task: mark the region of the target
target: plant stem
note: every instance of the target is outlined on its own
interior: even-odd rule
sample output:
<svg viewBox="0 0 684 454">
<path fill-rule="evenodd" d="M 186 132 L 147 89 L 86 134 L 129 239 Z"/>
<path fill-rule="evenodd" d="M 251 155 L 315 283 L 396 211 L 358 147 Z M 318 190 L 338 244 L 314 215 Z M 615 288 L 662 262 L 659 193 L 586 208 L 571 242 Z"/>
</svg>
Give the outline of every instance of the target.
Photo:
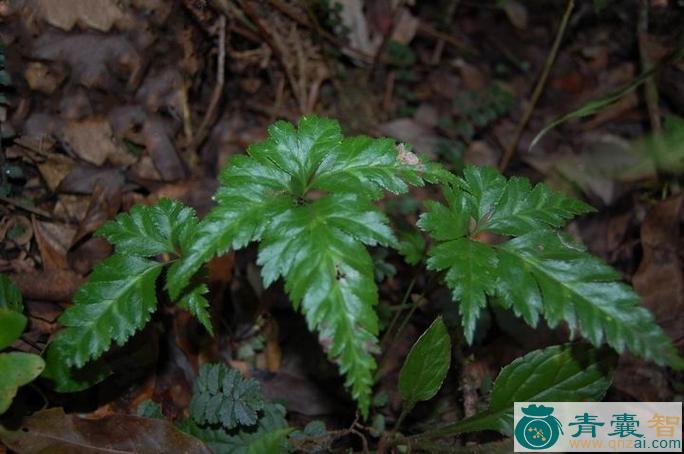
<svg viewBox="0 0 684 454">
<path fill-rule="evenodd" d="M 399 318 L 400 315 L 403 309 L 399 309 L 401 310 L 397 310 L 386 331 L 381 341 L 381 345 L 385 344 L 391 332 Z M 416 277 L 414 276 L 410 282 L 408 287 L 402 298 L 401 302 L 399 306 L 400 308 L 404 307 L 416 282 Z"/>
<path fill-rule="evenodd" d="M 502 173 L 506 169 L 519 144 L 523 132 L 528 123 L 535 108 L 544 90 L 549 75 L 557 56 L 559 48 L 573 10 L 575 5 L 575 0 L 568 0 L 566 8 L 550 52 L 547 57 L 541 76 L 536 85 L 529 104 L 522 118 L 518 124 L 514 133 L 514 138 L 506 149 L 503 157 L 499 165 L 499 169 Z"/>
</svg>

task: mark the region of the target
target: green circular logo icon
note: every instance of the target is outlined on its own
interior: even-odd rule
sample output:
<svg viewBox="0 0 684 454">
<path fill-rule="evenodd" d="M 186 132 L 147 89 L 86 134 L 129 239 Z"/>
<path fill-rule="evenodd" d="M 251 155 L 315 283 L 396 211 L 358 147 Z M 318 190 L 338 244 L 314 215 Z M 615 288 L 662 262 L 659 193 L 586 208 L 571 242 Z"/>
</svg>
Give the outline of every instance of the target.
<svg viewBox="0 0 684 454">
<path fill-rule="evenodd" d="M 521 409 L 524 415 L 518 422 L 515 427 L 515 435 L 516 439 L 520 445 L 528 449 L 539 450 L 548 448 L 554 445 L 557 441 L 561 433 L 563 433 L 560 421 L 552 415 L 554 408 L 541 405 L 531 405 Z"/>
</svg>

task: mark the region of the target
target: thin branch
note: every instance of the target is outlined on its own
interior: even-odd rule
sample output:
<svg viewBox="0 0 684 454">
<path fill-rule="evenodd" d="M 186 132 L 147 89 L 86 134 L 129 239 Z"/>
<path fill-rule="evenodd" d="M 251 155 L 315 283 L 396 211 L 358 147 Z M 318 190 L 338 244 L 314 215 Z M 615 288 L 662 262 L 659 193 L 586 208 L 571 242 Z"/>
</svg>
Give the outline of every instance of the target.
<svg viewBox="0 0 684 454">
<path fill-rule="evenodd" d="M 502 173 L 506 169 L 517 148 L 522 135 L 543 92 L 549 75 L 555 61 L 572 12 L 575 5 L 575 0 L 568 0 L 567 5 L 550 52 L 547 57 L 541 76 L 536 85 L 529 104 L 521 120 L 518 124 L 514 133 L 514 137 L 506 150 L 502 159 L 499 165 L 499 169 Z"/>
<path fill-rule="evenodd" d="M 215 119 L 216 111 L 223 91 L 225 75 L 226 21 L 226 15 L 220 15 L 219 20 L 217 70 L 217 80 L 211 96 L 209 106 L 195 136 L 190 148 L 194 150 L 198 149 L 205 139 L 211 125 Z"/>
</svg>

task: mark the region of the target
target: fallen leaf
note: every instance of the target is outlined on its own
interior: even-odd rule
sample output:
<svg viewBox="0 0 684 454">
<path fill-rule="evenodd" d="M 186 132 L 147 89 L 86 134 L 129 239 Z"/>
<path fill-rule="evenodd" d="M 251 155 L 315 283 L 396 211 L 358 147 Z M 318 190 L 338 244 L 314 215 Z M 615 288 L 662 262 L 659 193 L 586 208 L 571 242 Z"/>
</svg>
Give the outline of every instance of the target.
<svg viewBox="0 0 684 454">
<path fill-rule="evenodd" d="M 119 7 L 120 3 L 114 0 L 62 0 L 58 3 L 51 0 L 34 0 L 38 9 L 39 16 L 48 23 L 53 26 L 69 31 L 77 24 L 104 32 L 109 31 L 116 21 L 120 20 L 124 15 L 122 11 Z"/>
<path fill-rule="evenodd" d="M 72 239 L 75 233 L 75 229 L 69 225 L 38 221 L 34 215 L 32 222 L 35 237 L 42 259 L 43 269 L 68 269 L 68 264 L 66 258 L 67 252 L 71 244 Z"/>
<path fill-rule="evenodd" d="M 20 430 L 12 431 L 0 426 L 0 437 L 7 446 L 20 453 L 29 453 L 48 452 L 56 454 L 67 453 L 109 453 L 113 452 L 128 453 L 208 453 L 212 452 L 198 440 L 181 432 L 172 424 L 166 420 L 150 419 L 129 415 L 114 415 L 99 419 L 87 419 L 74 415 L 66 415 L 61 407 L 38 412 L 24 419 Z"/>
<path fill-rule="evenodd" d="M 156 168 L 164 181 L 172 181 L 184 179 L 186 175 L 185 167 L 180 157 L 177 152 L 172 139 L 172 132 L 166 122 L 159 115 L 150 115 L 145 122 L 143 128 L 143 134 L 147 150 L 150 154 Z"/>
<path fill-rule="evenodd" d="M 125 180 L 124 174 L 120 168 L 110 167 L 97 167 L 83 163 L 75 163 L 71 171 L 66 175 L 57 188 L 57 192 L 66 193 L 91 195 L 94 191 L 96 186 L 104 187 L 110 192 L 119 191 L 124 186 Z"/>
<path fill-rule="evenodd" d="M 74 164 L 72 159 L 60 154 L 50 153 L 45 161 L 38 164 L 38 168 L 49 189 L 54 192 L 65 177 L 71 170 Z"/>
<path fill-rule="evenodd" d="M 83 238 L 96 230 L 107 221 L 114 218 L 118 212 L 121 205 L 121 192 L 118 190 L 113 191 L 110 189 L 98 185 L 94 189 L 87 212 L 79 224 L 76 232 L 73 237 L 72 244 L 76 244 Z"/>
<path fill-rule="evenodd" d="M 115 165 L 122 165 L 127 166 L 136 162 L 137 158 L 128 152 L 123 145 L 114 138 L 110 124 L 106 119 L 100 118 L 89 118 L 82 121 L 71 121 L 66 124 L 62 131 L 63 139 L 67 144 L 80 158 L 99 167 L 107 161 Z"/>
<path fill-rule="evenodd" d="M 16 273 L 10 274 L 10 278 L 20 290 L 25 299 L 31 299 L 43 301 L 60 302 L 71 301 L 75 292 L 86 281 L 83 277 L 70 270 L 58 269 L 50 269 L 41 271 Z"/>
<path fill-rule="evenodd" d="M 526 7 L 522 4 L 515 0 L 506 0 L 503 6 L 504 11 L 512 24 L 517 28 L 523 30 L 527 30 L 528 20 L 528 12 Z"/>
<path fill-rule="evenodd" d="M 645 304 L 654 314 L 658 323 L 664 328 L 668 335 L 681 345 L 684 338 L 684 318 L 680 315 L 684 309 L 684 265 L 679 255 L 680 235 L 680 222 L 684 206 L 684 197 L 682 194 L 661 202 L 649 211 L 641 227 L 641 241 L 643 253 L 643 257 L 639 267 L 633 278 L 633 282 L 635 289 L 643 299 Z"/>
<path fill-rule="evenodd" d="M 65 74 L 61 71 L 55 71 L 46 64 L 39 62 L 29 62 L 24 71 L 24 77 L 32 90 L 39 91 L 50 95 L 61 83 L 65 79 Z"/>
<path fill-rule="evenodd" d="M 140 80 L 143 58 L 123 34 L 105 35 L 93 33 L 68 34 L 54 30 L 44 31 L 34 42 L 32 57 L 42 60 L 65 62 L 70 68 L 70 81 L 88 88 L 100 88 L 109 92 L 116 92 L 117 86 L 122 88 L 119 79 L 127 80 L 127 86 L 135 86 Z"/>
</svg>

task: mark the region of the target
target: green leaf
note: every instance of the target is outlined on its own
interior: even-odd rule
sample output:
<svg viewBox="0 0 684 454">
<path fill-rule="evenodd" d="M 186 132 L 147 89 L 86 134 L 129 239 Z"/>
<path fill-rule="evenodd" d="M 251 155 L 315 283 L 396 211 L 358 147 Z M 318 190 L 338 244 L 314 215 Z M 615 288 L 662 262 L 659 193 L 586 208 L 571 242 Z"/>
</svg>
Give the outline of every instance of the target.
<svg viewBox="0 0 684 454">
<path fill-rule="evenodd" d="M 136 411 L 137 416 L 152 419 L 164 419 L 162 408 L 160 404 L 150 399 L 146 399 L 139 404 Z"/>
<path fill-rule="evenodd" d="M 620 353 L 627 350 L 663 365 L 677 361 L 677 353 L 669 338 L 655 321 L 651 313 L 641 303 L 639 296 L 628 286 L 618 281 L 620 274 L 588 253 L 581 247 L 555 232 L 541 230 L 537 232 L 527 234 L 502 245 L 499 249 L 501 255 L 507 255 L 511 266 L 526 270 L 535 280 L 541 292 L 544 315 L 550 326 L 554 327 L 562 320 L 566 321 L 571 330 L 578 329 L 580 334 L 596 346 L 606 342 Z M 515 284 L 508 282 L 509 289 Z"/>
<path fill-rule="evenodd" d="M 21 293 L 17 286 L 4 274 L 0 274 L 0 309 L 9 309 L 18 312 L 23 312 L 23 306 Z"/>
<path fill-rule="evenodd" d="M 421 216 L 419 225 L 436 240 L 429 253 L 428 265 L 430 269 L 447 271 L 445 280 L 459 304 L 466 340 L 472 342 L 476 321 L 488 298 L 492 298 L 505 307 L 510 308 L 533 327 L 542 314 L 552 328 L 564 321 L 597 347 L 605 341 L 620 353 L 626 350 L 659 363 L 680 367 L 683 363 L 670 340 L 656 323 L 648 310 L 640 305 L 640 298 L 631 288 L 619 282 L 620 277 L 618 273 L 554 230 L 575 215 L 589 211 L 590 207 L 540 185 L 533 187 L 522 178 L 505 179 L 492 169 L 468 167 L 455 187 L 444 188 L 448 206 L 435 203 L 428 205 L 429 212 Z M 491 245 L 475 241 L 482 232 L 515 237 L 507 241 Z"/>
<path fill-rule="evenodd" d="M 494 293 L 496 278 L 497 257 L 494 250 L 487 245 L 465 238 L 461 238 L 438 244 L 431 249 L 430 256 L 428 260 L 428 269 L 435 270 L 448 269 L 444 280 L 452 290 L 453 299 L 459 301 L 459 310 L 466 339 L 469 343 L 472 343 L 477 320 L 481 311 L 487 304 L 486 294 Z"/>
<path fill-rule="evenodd" d="M 149 319 L 157 304 L 155 282 L 161 270 L 161 264 L 156 262 L 133 256 L 113 255 L 94 268 L 89 281 L 80 288 L 74 298 L 74 305 L 68 308 L 58 320 L 65 327 L 55 338 L 48 348 L 55 349 L 68 366 L 81 367 L 91 359 L 97 358 L 110 348 L 112 341 L 122 346 L 130 336 L 142 328 Z"/>
<path fill-rule="evenodd" d="M 193 396 L 189 409 L 191 417 L 196 424 L 219 424 L 228 430 L 240 426 L 251 426 L 257 423 L 257 413 L 264 408 L 264 402 L 258 381 L 251 379 L 244 379 L 236 369 L 232 369 L 223 364 L 206 364 L 200 369 L 200 373 L 193 386 Z"/>
<path fill-rule="evenodd" d="M 416 265 L 422 261 L 425 255 L 425 251 L 426 247 L 424 238 L 419 231 L 414 230 L 412 231 L 402 231 L 399 235 L 399 242 L 397 248 L 398 252 L 403 256 L 407 264 Z"/>
<path fill-rule="evenodd" d="M 365 246 L 397 245 L 387 220 L 372 203 L 386 191 L 406 192 L 409 184 L 422 185 L 424 176 L 427 181 L 448 180 L 452 177 L 437 165 L 422 162 L 403 146 L 396 146 L 390 139 L 374 139 L 367 137 L 344 138 L 337 121 L 306 115 L 295 125 L 279 121 L 269 128 L 269 137 L 263 142 L 250 146 L 246 156 L 234 156 L 221 175 L 221 186 L 215 197 L 217 204 L 195 230 L 188 253 L 170 267 L 166 287 L 174 301 L 182 296 L 201 266 L 217 254 L 244 247 L 252 241 L 261 241 L 259 257 L 264 282 L 267 286 L 282 276 L 295 307 L 305 314 L 310 329 L 319 331 L 319 338 L 331 359 L 337 363 L 364 415 L 368 411 L 373 371 L 376 366 L 373 355 L 377 348 L 377 317 L 373 309 L 378 297 L 373 275 L 373 263 Z"/>
<path fill-rule="evenodd" d="M 608 350 L 597 350 L 585 344 L 567 344 L 534 351 L 514 361 L 502 369 L 495 382 L 488 409 L 471 417 L 427 432 L 418 437 L 422 439 L 452 436 L 461 433 L 488 430 L 494 430 L 510 436 L 512 432 L 514 402 L 532 401 L 541 402 L 580 402 L 601 401 L 612 381 L 612 377 L 617 361 L 617 356 Z"/>
<path fill-rule="evenodd" d="M 178 306 L 186 310 L 196 317 L 208 332 L 213 336 L 213 327 L 210 319 L 210 315 L 208 310 L 209 306 L 209 302 L 204 296 L 209 290 L 206 284 L 198 284 L 190 290 L 185 293 L 177 302 Z"/>
<path fill-rule="evenodd" d="M 252 444 L 258 444 L 262 437 L 270 438 L 269 434 L 282 430 L 290 432 L 285 419 L 285 408 L 280 404 L 266 403 L 262 411 L 257 426 L 242 428 L 236 433 L 232 435 L 222 428 L 216 428 L 216 426 L 202 426 L 197 424 L 191 419 L 186 419 L 179 424 L 179 429 L 201 440 L 211 449 L 214 454 L 245 454 Z M 273 452 L 287 452 L 287 447 L 283 440 L 282 448 Z M 234 428 L 231 433 L 235 432 Z"/>
<path fill-rule="evenodd" d="M 399 391 L 402 397 L 407 403 L 407 408 L 412 408 L 417 402 L 428 400 L 435 396 L 441 387 L 449 369 L 451 358 L 451 340 L 441 317 L 438 317 L 420 337 L 412 347 L 404 363 L 399 376 Z"/>
<path fill-rule="evenodd" d="M 22 314 L 11 310 L 2 308 L 0 311 L 0 350 L 3 350 L 13 344 L 21 335 L 26 327 L 27 321 L 26 317 Z"/>
<path fill-rule="evenodd" d="M 364 136 L 345 139 L 339 146 L 339 152 L 328 154 L 318 168 L 311 187 L 330 192 L 343 192 L 358 193 L 363 190 L 371 199 L 381 198 L 383 190 L 395 193 L 402 193 L 408 190 L 404 178 L 414 184 L 421 185 L 421 180 L 416 171 L 419 161 L 413 154 L 405 156 L 416 160 L 413 167 L 399 158 L 403 155 L 398 154 L 394 140 L 390 139 L 375 139 Z"/>
<path fill-rule="evenodd" d="M 169 254 L 179 252 L 183 246 L 187 247 L 198 221 L 192 209 L 184 206 L 179 202 L 163 198 L 159 203 L 151 206 L 136 205 L 132 207 L 129 213 L 122 213 L 113 221 L 109 221 L 98 230 L 97 234 L 106 238 L 111 243 L 116 246 L 117 253 L 146 257 L 155 256 L 164 253 Z"/>
<path fill-rule="evenodd" d="M 395 242 L 385 217 L 376 211 L 368 201 L 347 194 L 326 196 L 312 203 L 288 210 L 273 220 L 260 245 L 258 263 L 263 266 L 262 274 L 266 286 L 284 275 L 286 289 L 294 303 L 305 314 L 310 330 L 319 330 L 319 339 L 331 359 L 339 364 L 341 371 L 347 374 L 346 383 L 364 413 L 368 411 L 373 380 L 372 372 L 376 365 L 372 353 L 377 351 L 378 319 L 373 307 L 378 299 L 373 273 L 373 262 L 364 245 L 389 245 Z"/>
<path fill-rule="evenodd" d="M 288 451 L 287 444 L 287 437 L 295 429 L 289 428 L 282 428 L 274 431 L 263 433 L 246 447 L 246 454 L 280 453 Z"/>
<path fill-rule="evenodd" d="M 0 414 L 4 413 L 9 407 L 19 387 L 31 382 L 40 375 L 44 367 L 44 362 L 40 356 L 32 354 L 20 352 L 0 353 Z"/>
</svg>

